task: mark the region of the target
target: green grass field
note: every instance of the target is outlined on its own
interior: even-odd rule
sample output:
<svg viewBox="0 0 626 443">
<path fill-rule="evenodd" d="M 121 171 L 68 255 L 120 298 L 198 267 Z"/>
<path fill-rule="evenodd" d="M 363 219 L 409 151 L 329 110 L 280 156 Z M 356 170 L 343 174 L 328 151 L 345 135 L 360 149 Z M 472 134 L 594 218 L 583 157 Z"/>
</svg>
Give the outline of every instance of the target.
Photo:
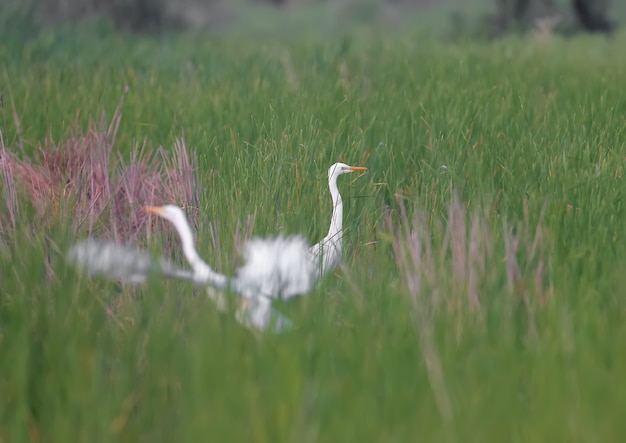
<svg viewBox="0 0 626 443">
<path fill-rule="evenodd" d="M 545 42 L 519 37 L 488 44 L 443 45 L 407 34 L 382 37 L 368 33 L 334 39 L 257 40 L 196 35 L 156 39 L 46 35 L 24 47 L 0 46 L 1 128 L 6 148 L 28 156 L 50 136 L 56 141 L 66 138 L 76 117 L 83 128 L 90 117 L 110 116 L 127 86 L 116 150 L 127 156 L 136 142 L 167 146 L 182 135 L 199 160 L 196 177 L 201 186 L 197 240 L 203 256 L 220 270 L 233 271 L 237 230 L 254 214 L 254 235 L 301 232 L 313 243 L 326 234 L 331 208 L 326 179 L 327 167 L 339 160 L 369 167 L 368 174 L 343 176 L 338 184 L 344 198 L 344 264 L 308 297 L 275 305 L 298 326 L 290 334 L 254 336 L 228 315 L 219 314 L 200 288 L 156 278 L 137 288 L 89 278 L 66 265 L 63 255 L 75 237 L 61 218 L 44 230 L 30 222 L 26 203 L 19 215 L 24 227 L 2 232 L 0 247 L 0 442 L 236 442 L 449 442 L 622 441 L 626 431 L 626 308 L 623 207 L 626 122 L 624 32 L 610 39 L 584 36 Z M 159 251 L 165 231 L 154 232 L 148 247 Z M 219 245 L 213 245 L 210 226 L 219 226 Z"/>
</svg>

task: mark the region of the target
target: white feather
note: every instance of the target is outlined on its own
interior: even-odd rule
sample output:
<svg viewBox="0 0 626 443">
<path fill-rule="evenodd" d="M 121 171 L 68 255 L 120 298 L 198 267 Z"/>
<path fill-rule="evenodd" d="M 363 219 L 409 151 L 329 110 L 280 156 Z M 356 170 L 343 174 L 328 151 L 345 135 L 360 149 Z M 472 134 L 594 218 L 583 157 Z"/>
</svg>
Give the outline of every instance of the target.
<svg viewBox="0 0 626 443">
<path fill-rule="evenodd" d="M 281 235 L 274 238 L 253 238 L 245 244 L 243 254 L 245 261 L 244 265 L 237 270 L 237 281 L 246 297 L 253 297 L 261 295 L 266 297 L 287 299 L 310 292 L 315 282 L 316 270 L 308 251 L 308 245 L 304 237 L 297 235 L 285 237 Z"/>
<path fill-rule="evenodd" d="M 177 271 L 169 261 L 162 259 L 158 262 L 152 258 L 149 253 L 129 246 L 111 242 L 92 239 L 88 239 L 74 244 L 70 249 L 67 256 L 68 261 L 85 271 L 90 275 L 105 275 L 119 281 L 130 283 L 143 283 L 151 272 L 169 273 Z"/>
</svg>

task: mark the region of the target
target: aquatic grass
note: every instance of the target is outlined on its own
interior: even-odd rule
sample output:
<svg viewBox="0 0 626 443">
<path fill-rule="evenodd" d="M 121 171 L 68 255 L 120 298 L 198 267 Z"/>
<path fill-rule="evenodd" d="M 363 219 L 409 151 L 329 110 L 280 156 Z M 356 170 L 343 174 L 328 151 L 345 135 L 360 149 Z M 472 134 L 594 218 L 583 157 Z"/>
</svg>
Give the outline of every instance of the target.
<svg viewBox="0 0 626 443">
<path fill-rule="evenodd" d="M 325 172 L 337 160 L 369 167 L 368 173 L 338 180 L 345 207 L 344 262 L 308 297 L 275 305 L 298 326 L 288 335 L 255 337 L 229 316 L 218 312 L 199 288 L 155 278 L 136 289 L 85 276 L 65 264 L 64 253 L 76 236 L 69 218 L 36 219 L 37 206 L 7 185 L 11 178 L 3 162 L 2 221 L 14 228 L 2 231 L 0 247 L 0 441 L 170 441 L 174 440 L 271 441 L 480 441 L 588 440 L 619 441 L 624 432 L 623 346 L 626 341 L 624 297 L 623 137 L 626 125 L 621 86 L 626 66 L 620 53 L 623 37 L 552 39 L 542 46 L 514 37 L 489 45 L 469 43 L 448 46 L 404 36 L 363 34 L 336 41 L 295 38 L 292 42 L 183 35 L 158 39 L 107 39 L 100 49 L 78 43 L 69 49 L 33 47 L 12 55 L 0 80 L 5 106 L 0 112 L 4 146 L 18 162 L 28 161 L 48 137 L 58 146 L 87 137 L 90 117 L 114 114 L 122 90 L 128 85 L 109 166 L 120 178 L 121 199 L 138 204 L 154 192 L 185 206 L 196 227 L 199 252 L 220 271 L 229 272 L 236 266 L 238 245 L 246 236 L 301 232 L 313 243 L 326 234 L 331 210 Z M 181 259 L 170 228 L 158 223 L 142 228 L 147 246 Z M 103 138 L 112 119 L 95 119 L 93 129 Z M 132 236 L 140 220 L 125 219 L 120 231 Z M 99 224 L 100 233 L 114 232 L 111 216 Z M 163 176 L 143 175 L 147 161 Z M 126 164 L 125 174 L 110 165 Z"/>
</svg>

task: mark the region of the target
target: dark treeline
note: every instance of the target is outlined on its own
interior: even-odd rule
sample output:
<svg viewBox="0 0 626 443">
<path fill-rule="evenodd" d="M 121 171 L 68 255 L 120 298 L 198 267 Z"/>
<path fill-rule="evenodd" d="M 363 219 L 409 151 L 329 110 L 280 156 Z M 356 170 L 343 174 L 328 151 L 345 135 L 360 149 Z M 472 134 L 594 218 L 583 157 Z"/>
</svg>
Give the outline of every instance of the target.
<svg viewBox="0 0 626 443">
<path fill-rule="evenodd" d="M 235 2 L 224 0 L 1 0 L 0 5 L 0 25 L 5 31 L 13 28 L 19 31 L 38 28 L 95 17 L 106 17 L 117 29 L 143 33 L 150 33 L 185 29 L 190 27 L 223 28 L 236 16 L 236 9 L 254 4 L 265 5 L 269 8 L 296 8 L 303 5 L 328 4 L 329 0 L 254 0 Z M 609 0 L 570 0 L 568 5 L 552 0 L 494 0 L 494 14 L 490 24 L 492 35 L 501 35 L 520 25 L 533 26 L 539 20 L 548 16 L 560 18 L 553 23 L 559 23 L 565 8 L 569 8 L 576 19 L 578 29 L 589 32 L 611 32 L 617 24 L 608 17 Z M 455 2 L 451 0 L 344 0 L 345 5 L 372 5 L 379 8 L 390 7 L 408 12 L 418 11 L 422 8 Z"/>
</svg>

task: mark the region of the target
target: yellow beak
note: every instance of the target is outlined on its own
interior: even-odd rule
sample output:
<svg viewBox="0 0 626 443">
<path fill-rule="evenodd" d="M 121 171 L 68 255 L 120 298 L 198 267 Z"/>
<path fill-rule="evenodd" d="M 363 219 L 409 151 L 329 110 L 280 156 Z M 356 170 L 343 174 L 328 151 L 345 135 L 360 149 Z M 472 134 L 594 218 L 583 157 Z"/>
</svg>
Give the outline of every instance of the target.
<svg viewBox="0 0 626 443">
<path fill-rule="evenodd" d="M 355 166 L 351 166 L 347 169 L 350 169 L 352 171 L 366 171 L 369 169 L 366 167 Z"/>
<path fill-rule="evenodd" d="M 143 209 L 147 212 L 156 215 L 161 215 L 162 211 L 161 208 L 153 206 L 144 206 Z"/>
</svg>

